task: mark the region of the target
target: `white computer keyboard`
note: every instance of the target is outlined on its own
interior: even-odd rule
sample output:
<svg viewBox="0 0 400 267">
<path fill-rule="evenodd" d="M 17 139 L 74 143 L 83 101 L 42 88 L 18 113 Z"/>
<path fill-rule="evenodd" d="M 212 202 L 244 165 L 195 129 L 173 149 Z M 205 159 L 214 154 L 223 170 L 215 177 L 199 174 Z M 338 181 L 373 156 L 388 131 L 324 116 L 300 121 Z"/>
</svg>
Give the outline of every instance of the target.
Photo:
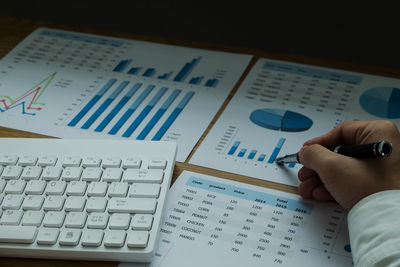
<svg viewBox="0 0 400 267">
<path fill-rule="evenodd" d="M 0 138 L 0 255 L 10 257 L 26 257 L 147 262 L 152 260 L 157 242 L 160 222 L 175 163 L 176 147 L 175 142 L 163 142 L 116 140 L 33 139 L 11 138 Z"/>
</svg>

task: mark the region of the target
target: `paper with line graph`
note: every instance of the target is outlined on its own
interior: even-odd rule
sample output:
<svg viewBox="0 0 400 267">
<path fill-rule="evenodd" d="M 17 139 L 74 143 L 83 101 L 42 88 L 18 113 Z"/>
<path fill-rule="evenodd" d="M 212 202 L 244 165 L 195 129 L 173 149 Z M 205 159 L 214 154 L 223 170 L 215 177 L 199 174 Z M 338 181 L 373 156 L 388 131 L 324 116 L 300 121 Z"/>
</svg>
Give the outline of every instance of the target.
<svg viewBox="0 0 400 267">
<path fill-rule="evenodd" d="M 5 57 L 0 62 L 0 126 L 8 127 L 63 138 L 110 138 L 146 140 L 172 140 L 178 143 L 177 161 L 184 161 L 243 72 L 252 56 L 196 49 L 129 40 L 40 28 L 30 35 Z"/>
</svg>

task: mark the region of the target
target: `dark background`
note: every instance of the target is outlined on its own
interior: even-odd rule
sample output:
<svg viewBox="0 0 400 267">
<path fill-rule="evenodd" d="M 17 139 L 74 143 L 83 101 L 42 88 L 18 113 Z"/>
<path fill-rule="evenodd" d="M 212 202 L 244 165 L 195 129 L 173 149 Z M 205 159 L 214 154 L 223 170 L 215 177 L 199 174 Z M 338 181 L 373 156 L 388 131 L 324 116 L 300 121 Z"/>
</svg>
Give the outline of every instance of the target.
<svg viewBox="0 0 400 267">
<path fill-rule="evenodd" d="M 302 1 L 229 1 L 151 0 L 124 1 L 116 0 L 104 2 L 64 1 L 3 1 L 0 7 L 0 15 L 4 15 L 74 25 L 80 25 L 95 28 L 193 41 L 265 50 L 265 51 L 287 53 L 369 65 L 377 65 L 389 67 L 400 67 L 400 11 L 398 1 L 384 2 L 380 1 L 346 2 L 329 1 L 325 0 L 308 2 Z"/>
</svg>

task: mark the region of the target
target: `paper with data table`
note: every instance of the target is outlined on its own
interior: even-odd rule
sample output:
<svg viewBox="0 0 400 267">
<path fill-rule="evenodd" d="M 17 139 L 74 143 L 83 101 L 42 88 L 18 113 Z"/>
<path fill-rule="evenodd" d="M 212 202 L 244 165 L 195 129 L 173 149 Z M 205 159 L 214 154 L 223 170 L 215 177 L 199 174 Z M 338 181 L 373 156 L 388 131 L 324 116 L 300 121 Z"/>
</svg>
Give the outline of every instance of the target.
<svg viewBox="0 0 400 267">
<path fill-rule="evenodd" d="M 376 119 L 389 119 L 400 126 L 400 80 L 396 79 L 377 76 L 266 59 L 260 59 L 252 69 L 222 114 L 192 157 L 190 163 L 257 178 L 290 185 L 298 185 L 297 173 L 300 166 L 292 164 L 285 166 L 279 166 L 274 163 L 276 157 L 297 152 L 304 142 L 312 138 L 326 133 L 345 120 Z"/>
<path fill-rule="evenodd" d="M 38 28 L 0 61 L 0 125 L 6 127 L 64 138 L 104 138 L 148 140 L 172 140 L 178 143 L 177 161 L 184 161 L 249 63 L 251 56 L 153 43 L 42 28 Z"/>
<path fill-rule="evenodd" d="M 308 201 L 301 199 L 300 196 L 279 191 L 186 171 L 185 170 L 171 188 L 161 229 L 161 235 L 155 259 L 150 266 L 190 266 L 194 267 L 215 266 L 352 266 L 351 249 L 349 243 L 346 217 L 348 213 L 335 203 Z M 136 266 L 127 264 L 122 266 Z"/>
</svg>

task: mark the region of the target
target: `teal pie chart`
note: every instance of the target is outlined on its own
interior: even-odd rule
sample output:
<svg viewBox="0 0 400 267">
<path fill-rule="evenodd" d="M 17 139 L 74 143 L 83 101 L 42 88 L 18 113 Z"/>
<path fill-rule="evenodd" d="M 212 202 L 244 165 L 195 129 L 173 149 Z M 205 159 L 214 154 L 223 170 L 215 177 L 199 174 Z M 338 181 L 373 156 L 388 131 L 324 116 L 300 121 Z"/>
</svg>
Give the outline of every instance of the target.
<svg viewBox="0 0 400 267">
<path fill-rule="evenodd" d="M 250 117 L 250 121 L 259 126 L 269 129 L 278 131 L 289 132 L 300 132 L 308 130 L 313 124 L 313 121 L 305 115 L 295 112 L 287 110 L 279 109 L 273 109 L 266 108 L 262 109 L 258 109 L 251 112 Z"/>
<path fill-rule="evenodd" d="M 382 118 L 391 119 L 400 118 L 400 89 L 391 87 L 376 87 L 368 90 L 363 93 L 359 98 L 359 102 L 362 108 L 367 112 L 378 117 Z"/>
</svg>

